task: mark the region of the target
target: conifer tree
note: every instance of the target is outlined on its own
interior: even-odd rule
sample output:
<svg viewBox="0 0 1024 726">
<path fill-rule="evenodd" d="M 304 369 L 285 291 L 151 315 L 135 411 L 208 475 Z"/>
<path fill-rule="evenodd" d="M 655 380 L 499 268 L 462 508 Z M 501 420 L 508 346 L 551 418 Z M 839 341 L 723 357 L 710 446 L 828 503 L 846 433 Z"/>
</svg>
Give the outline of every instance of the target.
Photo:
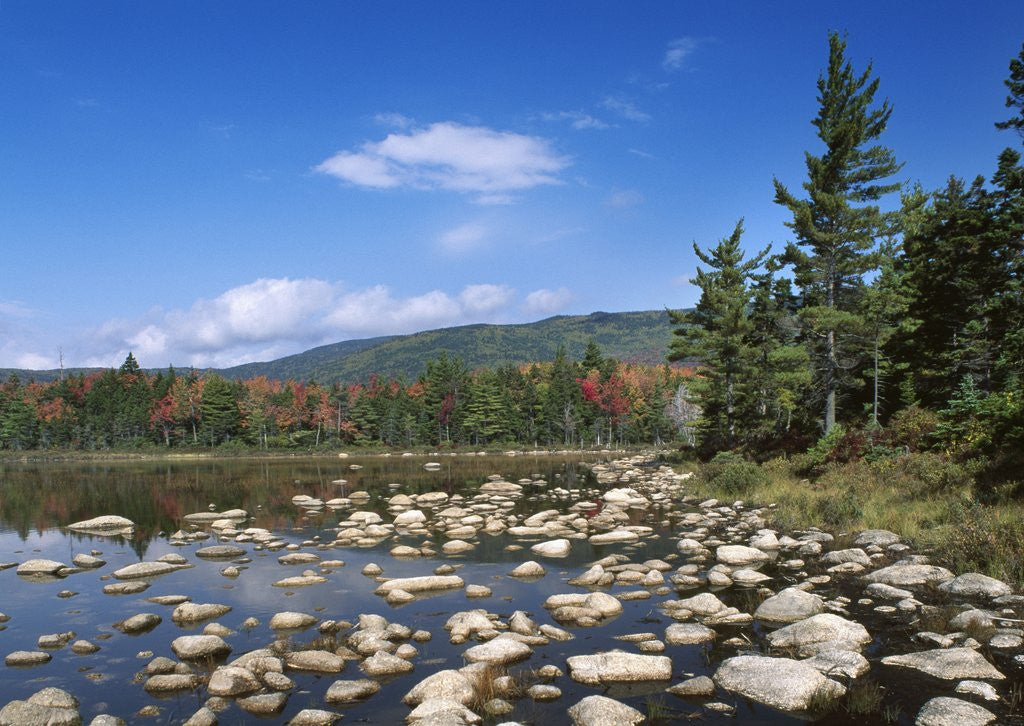
<svg viewBox="0 0 1024 726">
<path fill-rule="evenodd" d="M 875 259 L 872 253 L 876 240 L 885 230 L 890 220 L 873 203 L 900 186 L 895 183 L 883 183 L 901 168 L 890 149 L 875 143 L 885 129 L 892 111 L 887 101 L 875 107 L 878 79 L 871 79 L 872 65 L 858 76 L 845 58 L 846 41 L 834 32 L 829 35 L 828 71 L 817 80 L 819 111 L 812 123 L 826 148 L 822 156 L 805 153 L 808 179 L 803 185 L 808 197 L 800 200 L 775 178 L 775 201 L 789 209 L 794 218 L 787 225 L 793 230 L 797 242 L 787 245 L 784 260 L 793 265 L 795 280 L 803 296 L 802 316 L 816 362 L 818 390 L 823 401 L 824 428 L 827 433 L 836 423 L 837 398 L 843 386 L 844 370 L 849 367 L 844 337 L 857 326 L 856 301 L 862 289 L 863 275 L 874 267 Z"/>
<path fill-rule="evenodd" d="M 730 237 L 722 239 L 716 247 L 705 252 L 694 243 L 693 248 L 699 260 L 710 268 L 706 271 L 698 267 L 696 277 L 691 282 L 701 288 L 701 296 L 694 310 L 689 312 L 669 311 L 670 320 L 680 326 L 673 331 L 675 336 L 670 345 L 669 360 L 700 358 L 702 377 L 694 382 L 693 387 L 699 397 L 703 411 L 701 431 L 702 443 L 718 448 L 732 448 L 737 444 L 739 415 L 744 397 L 748 392 L 753 356 L 746 337 L 751 333 L 749 279 L 768 254 L 767 248 L 745 262 L 740 243 L 744 225 L 741 218 Z"/>
</svg>

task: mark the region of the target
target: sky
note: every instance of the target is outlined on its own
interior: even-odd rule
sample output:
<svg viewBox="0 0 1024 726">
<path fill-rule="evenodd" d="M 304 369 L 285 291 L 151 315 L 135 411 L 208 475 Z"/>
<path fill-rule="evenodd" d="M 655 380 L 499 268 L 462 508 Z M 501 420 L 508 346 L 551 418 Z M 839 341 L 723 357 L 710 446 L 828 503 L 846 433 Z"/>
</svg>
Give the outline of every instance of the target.
<svg viewBox="0 0 1024 726">
<path fill-rule="evenodd" d="M 904 164 L 897 180 L 935 190 L 951 176 L 991 175 L 999 151 L 1020 141 L 992 124 L 1009 116 L 1003 82 L 1024 38 L 1024 2 L 748 2 L 630 1 L 261 2 L 254 0 L 0 0 L 0 367 L 41 368 L 120 365 L 130 349 L 144 367 L 221 366 L 276 358 L 330 342 L 482 322 L 527 323 L 553 315 L 688 307 L 696 302 L 694 243 L 711 247 L 745 218 L 744 246 L 751 251 L 791 240 L 786 211 L 773 203 L 773 176 L 797 192 L 805 179 L 804 153 L 823 151 L 810 122 L 817 112 L 816 81 L 826 62 L 828 31 L 843 32 L 854 69 L 872 68 L 894 110 L 883 140 Z"/>
</svg>

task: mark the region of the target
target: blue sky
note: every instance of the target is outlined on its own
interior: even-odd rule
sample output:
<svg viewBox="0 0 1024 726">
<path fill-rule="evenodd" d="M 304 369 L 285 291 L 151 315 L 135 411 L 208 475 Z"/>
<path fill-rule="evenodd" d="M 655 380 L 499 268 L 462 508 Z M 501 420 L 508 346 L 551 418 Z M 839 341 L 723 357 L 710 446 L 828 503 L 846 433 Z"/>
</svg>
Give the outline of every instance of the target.
<svg viewBox="0 0 1024 726">
<path fill-rule="evenodd" d="M 180 2 L 1 0 L 0 22 L 0 367 L 50 368 L 63 350 L 65 365 L 117 366 L 131 348 L 145 367 L 225 365 L 274 358 L 327 342 L 477 322 L 528 322 L 555 314 L 684 307 L 695 303 L 693 242 L 712 245 L 745 216 L 749 249 L 789 241 L 785 211 L 772 204 L 772 175 L 795 190 L 804 181 L 803 151 L 820 152 L 810 121 L 816 112 L 815 81 L 826 60 L 828 30 L 845 31 L 855 69 L 871 63 L 894 110 L 884 141 L 905 164 L 899 179 L 938 188 L 948 176 L 990 175 L 998 150 L 1019 140 L 992 127 L 1007 115 L 1003 82 L 1024 38 L 1024 4 L 1007 2 L 709 3 L 681 2 Z"/>
</svg>

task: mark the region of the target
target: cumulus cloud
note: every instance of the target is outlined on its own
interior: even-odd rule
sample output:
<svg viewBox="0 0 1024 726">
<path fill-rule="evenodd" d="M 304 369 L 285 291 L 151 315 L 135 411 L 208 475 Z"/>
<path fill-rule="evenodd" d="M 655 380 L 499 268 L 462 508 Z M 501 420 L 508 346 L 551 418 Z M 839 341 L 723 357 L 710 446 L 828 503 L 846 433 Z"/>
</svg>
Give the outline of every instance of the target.
<svg viewBox="0 0 1024 726">
<path fill-rule="evenodd" d="M 527 294 L 523 307 L 524 312 L 533 315 L 546 315 L 555 313 L 563 310 L 570 300 L 572 296 L 569 290 L 563 286 L 555 290 L 545 289 L 539 289 Z"/>
<path fill-rule="evenodd" d="M 293 279 L 261 279 L 230 289 L 212 299 L 200 299 L 185 310 L 153 310 L 137 320 L 111 320 L 89 333 L 76 347 L 82 351 L 68 365 L 117 366 L 131 350 L 144 366 L 187 365 L 199 367 L 224 367 L 255 360 L 268 360 L 330 342 L 352 338 L 417 332 L 428 329 L 482 322 L 508 322 L 522 320 L 523 314 L 547 314 L 564 306 L 570 297 L 566 289 L 535 291 L 523 298 L 510 286 L 488 283 L 469 284 L 457 292 L 436 290 L 401 296 L 384 284 L 357 289 L 315 278 Z M 17 352 L 0 346 L 4 359 L 14 361 Z"/>
<path fill-rule="evenodd" d="M 607 96 L 600 104 L 605 108 L 617 114 L 627 120 L 637 122 L 645 122 L 650 120 L 650 115 L 640 109 L 630 100 L 623 95 Z"/>
<path fill-rule="evenodd" d="M 510 192 L 559 183 L 558 173 L 570 164 L 567 158 L 556 153 L 548 140 L 479 126 L 466 126 L 451 122 L 440 122 L 405 133 L 391 133 L 381 141 L 364 143 L 356 151 L 342 151 L 320 163 L 314 170 L 358 186 L 380 189 L 403 187 L 422 189 L 439 189 L 479 195 L 478 201 L 489 203 L 506 203 Z"/>
<path fill-rule="evenodd" d="M 470 222 L 445 231 L 439 238 L 438 242 L 445 251 L 452 253 L 463 253 L 480 247 L 487 242 L 490 232 L 486 225 L 474 222 Z"/>
<path fill-rule="evenodd" d="M 687 57 L 691 55 L 696 49 L 698 45 L 697 39 L 689 37 L 680 37 L 669 42 L 662 63 L 663 68 L 667 71 L 671 72 L 680 70 L 684 67 Z"/>
</svg>

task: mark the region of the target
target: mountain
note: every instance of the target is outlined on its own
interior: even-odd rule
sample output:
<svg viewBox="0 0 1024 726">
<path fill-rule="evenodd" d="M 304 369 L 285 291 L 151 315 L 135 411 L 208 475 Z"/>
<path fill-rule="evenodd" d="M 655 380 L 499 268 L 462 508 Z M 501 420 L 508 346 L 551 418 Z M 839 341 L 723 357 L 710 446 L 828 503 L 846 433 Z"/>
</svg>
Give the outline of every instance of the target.
<svg viewBox="0 0 1024 726">
<path fill-rule="evenodd" d="M 403 376 L 412 381 L 424 371 L 426 361 L 444 352 L 460 358 L 470 369 L 551 360 L 562 344 L 571 358 L 580 359 L 588 342 L 592 337 L 605 355 L 629 361 L 653 364 L 664 362 L 671 335 L 672 327 L 664 310 L 639 312 L 611 313 L 599 312 L 584 316 L 557 316 L 533 323 L 510 325 L 476 324 L 428 331 L 407 335 L 351 341 L 318 347 L 303 353 L 265 363 L 252 363 L 219 371 L 223 376 L 245 378 L 261 375 L 281 379 L 314 380 L 322 384 L 361 382 L 375 373 L 387 378 Z"/>
<path fill-rule="evenodd" d="M 471 369 L 552 360 L 561 344 L 572 359 L 581 359 L 588 341 L 592 339 L 599 345 L 604 355 L 630 362 L 657 364 L 665 361 L 672 328 L 665 310 L 615 313 L 596 312 L 589 315 L 552 317 L 534 323 L 507 325 L 477 324 L 426 331 L 409 335 L 375 337 L 330 344 L 268 362 L 249 363 L 215 371 L 228 378 L 246 379 L 261 376 L 273 379 L 311 380 L 323 384 L 365 382 L 372 374 L 415 380 L 425 369 L 426 361 L 444 352 L 461 359 Z M 49 381 L 58 378 L 59 371 L 36 371 L 0 369 L 0 381 L 15 373 L 23 380 Z M 89 372 L 96 369 L 68 369 L 68 373 Z"/>
</svg>

